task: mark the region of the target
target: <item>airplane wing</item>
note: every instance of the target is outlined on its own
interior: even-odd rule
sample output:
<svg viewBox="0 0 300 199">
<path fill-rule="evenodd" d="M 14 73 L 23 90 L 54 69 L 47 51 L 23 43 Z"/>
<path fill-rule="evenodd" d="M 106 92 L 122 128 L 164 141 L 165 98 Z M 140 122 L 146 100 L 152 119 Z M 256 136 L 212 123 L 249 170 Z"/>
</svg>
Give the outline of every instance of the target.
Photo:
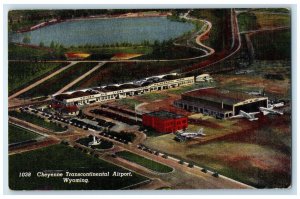
<svg viewBox="0 0 300 199">
<path fill-rule="evenodd" d="M 231 118 L 244 118 L 244 116 L 242 115 L 236 115 L 234 116 L 229 117 Z"/>
<path fill-rule="evenodd" d="M 255 116 L 257 114 L 261 113 L 259 112 L 252 112 L 247 114 L 250 114 L 248 115 Z"/>
</svg>

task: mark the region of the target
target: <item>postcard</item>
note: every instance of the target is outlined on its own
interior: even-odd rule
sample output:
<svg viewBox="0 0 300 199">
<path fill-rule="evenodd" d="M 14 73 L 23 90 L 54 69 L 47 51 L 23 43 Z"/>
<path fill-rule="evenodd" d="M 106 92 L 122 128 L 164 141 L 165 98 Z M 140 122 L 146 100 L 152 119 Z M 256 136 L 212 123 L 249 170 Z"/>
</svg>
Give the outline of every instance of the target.
<svg viewBox="0 0 300 199">
<path fill-rule="evenodd" d="M 8 131 L 9 189 L 16 192 L 24 190 L 143 190 L 266 189 L 291 187 L 292 136 L 291 127 L 291 8 L 218 8 L 150 9 L 120 9 L 10 10 L 8 14 Z"/>
</svg>

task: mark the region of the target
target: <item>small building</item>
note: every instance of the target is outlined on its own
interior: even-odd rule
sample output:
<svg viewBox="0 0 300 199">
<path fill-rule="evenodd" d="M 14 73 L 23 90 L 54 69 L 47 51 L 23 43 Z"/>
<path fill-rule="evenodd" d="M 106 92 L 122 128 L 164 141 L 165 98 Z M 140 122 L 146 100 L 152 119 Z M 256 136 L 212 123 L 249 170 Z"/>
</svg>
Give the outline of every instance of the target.
<svg viewBox="0 0 300 199">
<path fill-rule="evenodd" d="M 149 113 L 143 114 L 142 118 L 142 122 L 144 126 L 150 127 L 161 133 L 168 133 L 175 132 L 178 130 L 186 129 L 188 126 L 188 118 L 185 116 L 170 112 L 166 111 L 157 111 Z"/>
<path fill-rule="evenodd" d="M 195 83 L 196 81 L 196 83 L 205 82 L 213 82 L 213 78 L 208 74 L 202 74 L 197 76 L 196 77 Z"/>
<path fill-rule="evenodd" d="M 195 112 L 213 116 L 221 119 L 230 117 L 239 114 L 240 110 L 247 112 L 254 112 L 259 111 L 259 107 L 268 107 L 268 97 L 250 95 L 242 92 L 232 91 L 222 89 L 214 88 L 205 88 L 197 90 L 187 92 L 181 95 L 181 99 L 174 102 L 174 105 L 180 108 L 182 108 L 191 112 Z"/>
</svg>

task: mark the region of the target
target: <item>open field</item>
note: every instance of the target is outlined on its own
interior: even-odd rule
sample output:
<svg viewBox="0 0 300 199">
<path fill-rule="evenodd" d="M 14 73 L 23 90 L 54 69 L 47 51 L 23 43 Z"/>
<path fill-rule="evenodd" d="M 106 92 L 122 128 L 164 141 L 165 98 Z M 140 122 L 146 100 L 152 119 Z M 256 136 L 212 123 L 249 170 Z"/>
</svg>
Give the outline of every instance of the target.
<svg viewBox="0 0 300 199">
<path fill-rule="evenodd" d="M 290 163 L 291 137 L 289 116 L 280 117 L 280 116 L 263 117 L 259 119 L 257 124 L 242 120 L 234 125 L 228 123 L 227 129 L 221 126 L 221 128 L 214 128 L 215 133 L 208 127 L 204 127 L 204 132 L 211 136 L 211 133 L 216 134 L 224 134 L 230 130 L 231 133 L 213 141 L 201 143 L 194 141 L 180 143 L 173 140 L 174 134 L 169 134 L 147 138 L 145 145 L 158 150 L 195 163 L 205 168 L 209 168 L 227 176 L 251 185 L 262 188 L 266 187 L 270 188 L 275 187 L 288 187 L 290 184 Z M 220 125 L 220 121 L 216 119 L 214 123 Z M 223 122 L 233 122 L 238 120 L 229 120 Z M 188 128 L 196 128 L 192 126 Z M 231 134 L 235 132 L 237 134 Z"/>
<path fill-rule="evenodd" d="M 254 69 L 255 72 L 253 74 L 239 75 L 232 75 L 228 74 L 224 75 L 215 75 L 216 82 L 221 82 L 218 86 L 230 90 L 249 91 L 253 91 L 264 90 L 267 95 L 272 98 L 285 98 L 290 99 L 291 90 L 290 85 L 291 87 L 290 72 L 290 65 L 284 61 L 283 63 L 277 62 L 270 63 L 269 61 L 257 61 L 248 69 Z M 270 73 L 280 74 L 284 76 L 284 80 L 266 79 L 263 74 L 267 74 Z"/>
<path fill-rule="evenodd" d="M 281 13 L 262 12 L 259 10 L 254 10 L 256 11 L 251 11 L 240 13 L 238 16 L 239 24 L 239 28 L 241 32 L 245 31 L 256 30 L 266 28 L 272 28 L 286 26 L 290 26 L 291 21 L 291 17 L 289 14 L 283 13 L 279 14 Z"/>
<path fill-rule="evenodd" d="M 54 52 L 54 49 L 44 48 L 36 47 L 21 45 L 10 43 L 8 47 L 8 59 L 11 60 L 29 60 L 33 61 L 40 60 L 50 60 L 63 58 L 62 56 L 63 54 L 60 55 L 56 52 Z"/>
<path fill-rule="evenodd" d="M 40 78 L 45 76 L 58 69 L 65 65 L 66 64 L 58 63 L 46 63 L 26 62 L 25 63 L 19 62 L 9 62 L 8 71 L 9 75 L 8 76 L 8 89 L 10 93 L 15 90 L 22 88 L 31 83 L 32 83 Z"/>
<path fill-rule="evenodd" d="M 267 28 L 277 27 L 284 26 L 290 26 L 291 24 L 291 16 L 288 14 L 278 14 L 268 13 L 256 11 L 254 13 L 257 18 L 257 23 L 258 23 L 260 27 Z"/>
<path fill-rule="evenodd" d="M 257 21 L 257 16 L 252 12 L 246 12 L 238 15 L 238 16 L 239 29 L 242 33 L 243 31 L 256 30 L 260 28 L 260 26 Z"/>
<path fill-rule="evenodd" d="M 21 142 L 29 140 L 34 139 L 41 136 L 33 132 L 28 130 L 12 124 L 9 124 L 8 137 L 9 140 L 8 141 L 9 144 L 14 143 Z"/>
<path fill-rule="evenodd" d="M 34 97 L 45 96 L 53 94 L 67 84 L 79 77 L 93 68 L 97 63 L 79 63 L 65 70 L 51 78 L 42 83 L 28 91 L 20 95 L 21 98 L 27 98 Z"/>
<path fill-rule="evenodd" d="M 254 48 L 255 58 L 261 60 L 290 60 L 291 58 L 291 33 L 290 29 L 286 30 L 280 30 L 276 31 L 262 32 L 255 34 L 250 37 Z"/>
<path fill-rule="evenodd" d="M 132 176 L 124 177 L 112 176 L 114 172 L 130 172 L 126 170 L 102 160 L 98 159 L 65 145 L 60 144 L 25 153 L 9 156 L 9 187 L 14 190 L 83 190 L 81 189 L 90 190 L 107 190 L 118 189 L 143 181 L 148 179 L 132 172 Z M 97 173 L 110 172 L 110 176 L 106 177 L 105 176 L 91 177 L 82 177 L 80 178 L 88 179 L 89 183 L 64 183 L 62 178 L 58 177 L 54 178 L 40 178 L 36 176 L 37 172 L 47 171 L 48 170 L 54 171 L 56 170 L 64 173 L 64 178 L 67 178 L 65 172 L 81 172 L 86 173 L 93 172 Z M 20 178 L 18 173 L 28 171 L 32 174 L 30 178 Z M 68 177 L 74 179 L 81 179 L 78 177 Z"/>
<path fill-rule="evenodd" d="M 143 166 L 151 170 L 162 173 L 168 173 L 172 171 L 173 169 L 167 166 L 151 160 L 135 154 L 128 151 L 120 151 L 122 152 L 117 152 L 116 155 L 127 160 Z"/>
<path fill-rule="evenodd" d="M 19 119 L 24 120 L 30 123 L 36 124 L 37 125 L 55 132 L 61 132 L 66 130 L 66 128 L 64 128 L 55 123 L 50 122 L 46 121 L 42 118 L 40 118 L 35 115 L 24 112 L 12 111 L 10 111 L 9 114 L 9 116 L 15 117 Z"/>
<path fill-rule="evenodd" d="M 88 76 L 69 89 L 74 90 L 85 88 L 93 87 L 102 85 L 103 86 L 109 84 L 126 82 L 143 78 L 155 75 L 163 74 L 168 73 L 175 71 L 179 71 L 186 66 L 185 62 L 179 62 L 173 63 L 163 62 L 139 63 L 136 62 L 132 63 L 107 63 L 97 70 L 92 74 Z"/>
</svg>

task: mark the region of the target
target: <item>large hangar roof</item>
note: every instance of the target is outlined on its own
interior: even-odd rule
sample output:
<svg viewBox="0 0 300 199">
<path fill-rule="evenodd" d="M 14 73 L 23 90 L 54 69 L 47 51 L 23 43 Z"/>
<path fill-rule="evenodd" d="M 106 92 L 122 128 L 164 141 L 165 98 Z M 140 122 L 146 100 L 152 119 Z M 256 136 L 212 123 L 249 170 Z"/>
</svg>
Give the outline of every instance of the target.
<svg viewBox="0 0 300 199">
<path fill-rule="evenodd" d="M 254 96 L 244 93 L 235 91 L 231 91 L 223 89 L 215 88 L 204 88 L 206 89 L 201 89 L 184 93 L 183 96 L 194 97 L 192 98 L 201 99 L 208 101 L 227 104 L 228 105 L 233 105 L 235 104 L 246 100 L 255 98 Z"/>
</svg>

